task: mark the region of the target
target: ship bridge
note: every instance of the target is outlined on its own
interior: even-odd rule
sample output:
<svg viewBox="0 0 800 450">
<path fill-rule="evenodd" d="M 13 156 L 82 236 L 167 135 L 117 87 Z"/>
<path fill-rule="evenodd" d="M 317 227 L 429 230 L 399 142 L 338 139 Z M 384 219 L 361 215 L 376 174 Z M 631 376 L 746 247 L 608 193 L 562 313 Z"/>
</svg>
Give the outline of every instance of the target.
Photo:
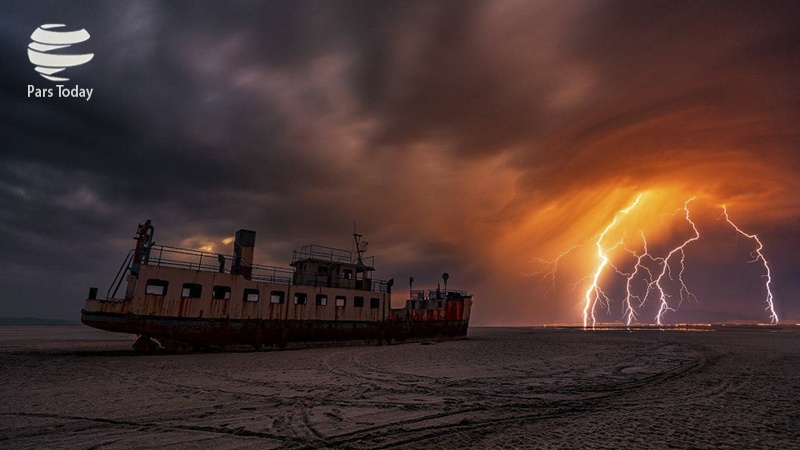
<svg viewBox="0 0 800 450">
<path fill-rule="evenodd" d="M 373 290 L 374 257 L 362 257 L 363 250 L 355 253 L 348 250 L 312 244 L 293 251 L 291 266 L 294 267 L 294 283 L 300 285 L 324 286 L 368 291 Z"/>
</svg>

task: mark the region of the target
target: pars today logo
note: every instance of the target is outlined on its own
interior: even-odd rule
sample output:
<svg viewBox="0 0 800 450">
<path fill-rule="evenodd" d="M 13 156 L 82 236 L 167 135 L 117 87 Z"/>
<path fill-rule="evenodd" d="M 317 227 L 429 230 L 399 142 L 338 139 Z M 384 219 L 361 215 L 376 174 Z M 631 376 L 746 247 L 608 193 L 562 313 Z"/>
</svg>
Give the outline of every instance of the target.
<svg viewBox="0 0 800 450">
<path fill-rule="evenodd" d="M 62 73 L 69 68 L 85 64 L 93 59 L 94 53 L 77 54 L 64 52 L 63 50 L 90 40 L 90 34 L 84 29 L 72 31 L 61 30 L 67 25 L 63 24 L 45 24 L 37 28 L 30 37 L 31 41 L 28 47 L 28 58 L 35 67 L 35 71 L 45 79 L 55 82 L 61 82 L 70 80 Z M 92 95 L 93 89 L 80 88 L 77 84 L 73 87 L 68 87 L 62 84 L 58 84 L 53 88 L 40 88 L 29 84 L 27 91 L 28 97 L 43 98 L 56 96 L 60 98 L 72 97 L 90 99 Z"/>
</svg>

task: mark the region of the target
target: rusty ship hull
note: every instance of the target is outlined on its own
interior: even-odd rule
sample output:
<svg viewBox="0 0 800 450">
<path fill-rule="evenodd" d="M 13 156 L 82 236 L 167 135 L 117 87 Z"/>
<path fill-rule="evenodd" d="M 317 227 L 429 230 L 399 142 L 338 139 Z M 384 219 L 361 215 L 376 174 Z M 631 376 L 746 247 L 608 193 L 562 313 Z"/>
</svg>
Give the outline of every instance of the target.
<svg viewBox="0 0 800 450">
<path fill-rule="evenodd" d="M 384 323 L 351 321 L 233 319 L 220 319 L 152 316 L 82 311 L 83 324 L 102 330 L 148 336 L 163 342 L 179 342 L 204 347 L 222 347 L 243 345 L 258 348 L 266 346 L 283 346 L 293 343 L 312 343 L 350 341 L 369 343 L 388 343 L 424 339 L 441 339 L 465 337 L 468 329 L 468 323 L 462 320 L 442 321 L 429 321 L 413 323 L 393 322 Z"/>
<path fill-rule="evenodd" d="M 356 258 L 348 251 L 319 246 L 306 246 L 293 254 L 292 269 L 251 264 L 256 233 L 246 230 L 237 231 L 233 255 L 229 256 L 152 244 L 153 227 L 147 222 L 137 231 L 137 248 L 130 252 L 105 298 L 97 298 L 97 290 L 93 287 L 82 311 L 82 323 L 99 329 L 139 335 L 143 339 L 156 341 L 159 345 L 176 344 L 192 347 L 222 347 L 246 345 L 258 348 L 275 345 L 282 348 L 291 343 L 338 342 L 350 341 L 384 343 L 424 339 L 448 339 L 465 337 L 468 329 L 472 297 L 465 292 L 443 289 L 412 291 L 402 308 L 392 308 L 392 281 L 375 280 L 372 276 L 372 259 L 364 259 L 361 251 Z M 115 293 L 124 285 L 124 296 L 116 298 Z"/>
<path fill-rule="evenodd" d="M 349 340 L 366 341 L 374 341 L 390 339 L 385 328 L 375 322 L 341 321 L 290 320 L 280 320 L 172 317 L 94 312 L 84 312 L 82 321 L 87 325 L 104 330 L 149 336 L 160 341 L 174 341 L 203 346 L 223 346 L 246 345 L 257 347 L 275 345 L 285 345 L 292 342 L 319 342 Z"/>
</svg>

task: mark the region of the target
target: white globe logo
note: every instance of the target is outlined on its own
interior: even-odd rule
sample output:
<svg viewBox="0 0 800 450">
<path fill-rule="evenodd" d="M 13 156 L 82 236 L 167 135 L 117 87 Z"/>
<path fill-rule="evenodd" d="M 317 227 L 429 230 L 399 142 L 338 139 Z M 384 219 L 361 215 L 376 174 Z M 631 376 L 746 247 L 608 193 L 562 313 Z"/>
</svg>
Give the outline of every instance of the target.
<svg viewBox="0 0 800 450">
<path fill-rule="evenodd" d="M 53 29 L 64 27 L 64 24 L 45 24 L 36 29 L 31 36 L 32 41 L 28 47 L 29 60 L 36 66 L 35 70 L 43 77 L 52 81 L 67 81 L 69 78 L 51 76 L 68 68 L 81 65 L 91 60 L 95 54 L 53 54 L 48 52 L 69 47 L 74 44 L 84 42 L 90 38 L 89 33 L 84 29 L 76 31 L 52 31 Z"/>
</svg>

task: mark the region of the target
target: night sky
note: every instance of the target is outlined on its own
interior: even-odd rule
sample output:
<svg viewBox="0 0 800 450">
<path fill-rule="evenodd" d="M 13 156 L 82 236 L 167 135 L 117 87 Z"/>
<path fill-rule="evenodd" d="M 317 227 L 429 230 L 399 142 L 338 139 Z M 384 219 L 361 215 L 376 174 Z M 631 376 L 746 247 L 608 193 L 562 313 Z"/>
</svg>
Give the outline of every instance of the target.
<svg viewBox="0 0 800 450">
<path fill-rule="evenodd" d="M 800 5 L 794 1 L 492 1 L 80 2 L 0 1 L 0 316 L 77 319 L 90 285 L 104 293 L 129 248 L 138 222 L 153 219 L 158 243 L 231 253 L 224 241 L 240 228 L 257 230 L 256 262 L 287 265 L 292 249 L 311 242 L 349 248 L 354 220 L 375 256 L 379 279 L 396 278 L 395 305 L 401 304 L 410 274 L 418 287 L 435 286 L 442 272 L 450 272 L 449 286 L 475 292 L 474 325 L 523 325 L 581 321 L 582 297 L 598 259 L 592 239 L 641 192 L 641 208 L 615 232 L 633 249 L 640 230 L 647 233 L 652 252 L 663 252 L 692 234 L 678 209 L 692 196 L 691 213 L 703 238 L 686 248 L 684 279 L 696 298 L 667 315 L 668 322 L 748 320 L 766 321 L 763 265 L 748 262 L 756 245 L 720 220 L 722 203 L 742 230 L 759 235 L 772 271 L 776 308 L 782 320 L 800 320 Z M 89 31 L 91 39 L 74 47 L 96 55 L 88 64 L 68 69 L 66 86 L 93 88 L 92 99 L 27 97 L 27 85 L 50 89 L 56 84 L 37 75 L 26 54 L 32 31 L 49 22 Z M 560 262 L 555 281 L 541 275 L 542 263 L 581 243 Z M 617 300 L 625 279 L 611 271 L 601 278 L 610 296 Z M 621 320 L 624 311 L 613 302 L 603 320 Z M 630 256 L 623 251 L 612 256 L 623 273 Z M 640 320 L 653 321 L 647 304 Z"/>
</svg>

